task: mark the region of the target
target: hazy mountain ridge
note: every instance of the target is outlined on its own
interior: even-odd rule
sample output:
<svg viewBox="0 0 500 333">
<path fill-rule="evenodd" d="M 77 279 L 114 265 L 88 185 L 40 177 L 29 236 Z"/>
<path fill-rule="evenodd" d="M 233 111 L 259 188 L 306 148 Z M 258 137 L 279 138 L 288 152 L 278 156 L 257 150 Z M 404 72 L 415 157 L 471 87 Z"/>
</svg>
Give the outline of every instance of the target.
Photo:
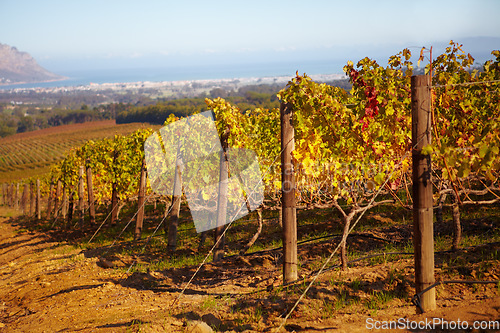
<svg viewBox="0 0 500 333">
<path fill-rule="evenodd" d="M 21 52 L 15 47 L 0 43 L 0 85 L 24 83 L 30 83 L 50 81 L 61 80 L 65 77 L 50 72 L 39 65 L 32 56 L 25 52 Z"/>
</svg>

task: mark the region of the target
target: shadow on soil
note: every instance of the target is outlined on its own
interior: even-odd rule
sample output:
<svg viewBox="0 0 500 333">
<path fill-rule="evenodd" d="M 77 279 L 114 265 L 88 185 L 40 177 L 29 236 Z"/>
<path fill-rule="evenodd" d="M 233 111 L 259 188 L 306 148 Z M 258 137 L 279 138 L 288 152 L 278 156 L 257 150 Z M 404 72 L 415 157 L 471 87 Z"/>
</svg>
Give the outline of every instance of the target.
<svg viewBox="0 0 500 333">
<path fill-rule="evenodd" d="M 223 321 L 221 327 L 230 330 L 252 329 L 253 323 L 244 320 L 265 321 L 284 317 L 307 286 L 305 280 L 320 267 L 340 240 L 340 224 L 336 216 L 318 212 L 317 218 L 324 220 L 316 223 L 298 223 L 299 240 L 313 239 L 313 241 L 301 241 L 298 248 L 300 271 L 303 279 L 292 285 L 284 286 L 281 279 L 282 271 L 282 249 L 278 246 L 263 247 L 267 244 L 279 244 L 280 229 L 276 221 L 265 224 L 263 232 L 256 243 L 265 249 L 242 255 L 231 255 L 218 262 L 211 262 L 211 258 L 198 270 L 199 264 L 205 257 L 214 241 L 199 247 L 198 235 L 190 227 L 185 217 L 181 224 L 178 250 L 172 253 L 167 250 L 166 241 L 162 231 L 150 239 L 146 247 L 147 236 L 152 234 L 159 220 L 151 217 L 145 221 L 144 237 L 136 241 L 132 240 L 132 230 L 126 230 L 118 240 L 118 236 L 129 221 L 125 220 L 114 226 L 103 225 L 93 243 L 86 244 L 98 227 L 85 224 L 69 231 L 65 226 L 46 221 L 34 222 L 25 218 L 10 219 L 10 223 L 30 232 L 30 236 L 25 240 L 3 244 L 1 248 L 11 251 L 42 237 L 38 242 L 62 242 L 82 248 L 82 252 L 86 258 L 99 258 L 98 264 L 103 269 L 114 269 L 124 273 L 119 279 L 101 281 L 110 281 L 128 288 L 179 294 L 196 271 L 196 277 L 184 291 L 184 295 L 207 296 L 221 303 L 225 297 L 231 298 L 230 312 L 245 314 L 247 319 Z M 391 263 L 412 258 L 407 255 L 383 256 L 352 262 L 350 266 L 361 270 L 356 278 L 340 279 L 321 282 L 310 289 L 307 297 L 310 304 L 319 304 L 332 313 L 350 305 L 361 304 L 368 310 L 382 308 L 387 300 L 398 298 L 408 303 L 414 292 L 411 264 L 406 263 L 404 269 L 393 267 Z M 393 221 L 398 214 L 409 214 L 405 211 L 382 211 L 370 212 L 359 226 L 358 231 L 348 238 L 349 257 L 353 259 L 380 252 L 397 251 L 411 251 L 412 222 L 403 223 Z M 441 278 L 480 279 L 491 275 L 492 268 L 485 261 L 500 260 L 500 242 L 480 246 L 470 247 L 454 252 L 446 250 L 436 253 L 436 266 L 441 272 Z M 487 217 L 462 219 L 464 237 L 498 237 L 499 216 L 493 215 Z M 229 253 L 238 253 L 244 244 L 244 240 L 256 230 L 256 224 L 236 224 L 229 235 L 226 248 Z M 449 217 L 442 223 L 434 223 L 436 240 L 453 234 L 453 223 Z M 320 329 L 288 325 L 287 331 L 323 331 L 336 328 Z M 126 323 L 110 324 L 102 327 L 128 327 L 139 323 L 132 321 Z M 331 276 L 340 277 L 339 269 L 333 267 L 329 272 L 337 272 Z M 103 284 L 75 287 L 93 289 Z M 180 312 L 180 318 L 186 318 L 190 312 Z M 310 210 L 309 216 L 313 221 L 316 213 Z M 76 289 L 70 288 L 59 293 L 71 292 Z M 339 264 L 336 256 L 332 266 Z M 237 238 L 238 233 L 246 236 Z"/>
</svg>

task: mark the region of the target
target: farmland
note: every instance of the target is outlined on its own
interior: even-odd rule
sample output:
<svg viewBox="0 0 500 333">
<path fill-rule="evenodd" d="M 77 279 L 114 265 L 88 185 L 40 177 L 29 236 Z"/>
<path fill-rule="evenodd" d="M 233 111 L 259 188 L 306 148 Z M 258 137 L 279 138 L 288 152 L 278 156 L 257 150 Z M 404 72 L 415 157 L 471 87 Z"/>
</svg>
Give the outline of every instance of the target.
<svg viewBox="0 0 500 333">
<path fill-rule="evenodd" d="M 496 59 L 485 64 L 483 72 L 468 70 L 474 60 L 463 52 L 458 44 L 451 43 L 446 52 L 428 65 L 434 75 L 412 75 L 411 52 L 407 49 L 390 58 L 386 68 L 366 57 L 356 64 L 350 61 L 344 69 L 353 84 L 350 91 L 314 82 L 309 76 L 297 74 L 278 94 L 281 108 L 243 110 L 221 98 L 204 100 L 215 117 L 168 118 L 166 128 L 155 136 L 149 129 L 86 144 L 66 155 L 43 184 L 25 184 L 21 202 L 14 184 L 3 186 L 3 212 L 2 257 L 7 284 L 0 296 L 6 300 L 1 323 L 23 331 L 36 327 L 44 332 L 71 329 L 87 331 L 183 331 L 202 322 L 216 330 L 232 332 L 365 331 L 371 328 L 368 323 L 392 321 L 417 323 L 430 318 L 469 323 L 485 320 L 489 331 L 497 330 L 500 280 L 500 218 L 498 99 L 498 65 L 500 53 L 495 50 Z M 259 179 L 263 195 L 253 197 L 255 189 L 237 191 L 244 199 L 239 207 L 257 210 L 237 220 L 228 215 L 228 174 L 244 183 L 240 168 L 231 166 L 230 147 L 254 150 L 261 172 Z M 189 159 L 191 151 L 183 145 L 185 141 L 210 145 L 197 150 L 220 158 L 207 170 L 202 168 L 207 159 Z M 216 215 L 218 228 L 196 234 L 194 211 L 207 210 L 206 220 Z M 217 184 L 215 200 L 206 186 L 188 187 L 194 177 L 201 175 L 205 185 Z M 175 172 L 174 184 L 184 184 L 184 195 L 161 182 Z M 209 204 L 192 206 L 192 194 Z M 152 147 L 157 154 L 147 155 L 145 146 Z M 165 155 L 176 146 L 176 154 Z M 19 215 L 19 203 L 25 215 Z"/>
<path fill-rule="evenodd" d="M 29 132 L 21 133 L 15 135 L 0 139 L 0 182 L 14 181 L 43 175 L 50 171 L 50 166 L 63 159 L 70 149 L 78 147 L 82 145 L 89 140 L 95 140 L 107 137 L 112 137 L 116 134 L 128 134 L 139 128 L 146 126 L 144 124 L 134 123 L 129 124 L 117 125 L 114 120 L 106 120 L 86 123 L 66 125 Z"/>
</svg>

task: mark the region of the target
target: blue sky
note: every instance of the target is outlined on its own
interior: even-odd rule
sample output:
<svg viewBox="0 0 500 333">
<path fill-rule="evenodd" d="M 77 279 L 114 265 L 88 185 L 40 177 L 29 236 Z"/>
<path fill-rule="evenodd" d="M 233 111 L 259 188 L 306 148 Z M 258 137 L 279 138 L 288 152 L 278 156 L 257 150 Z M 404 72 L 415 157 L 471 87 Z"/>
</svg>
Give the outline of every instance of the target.
<svg viewBox="0 0 500 333">
<path fill-rule="evenodd" d="M 412 47 L 415 54 L 421 46 L 429 46 L 433 43 L 444 43 L 452 39 L 463 43 L 471 37 L 483 36 L 500 38 L 500 0 L 453 1 L 391 1 L 387 0 L 369 1 L 352 0 L 344 1 L 279 1 L 275 0 L 229 1 L 179 1 L 73 0 L 54 1 L 0 0 L 0 43 L 11 45 L 34 56 L 39 63 L 52 70 L 75 67 L 88 68 L 113 67 L 150 67 L 165 64 L 171 65 L 236 64 L 267 62 L 336 61 L 358 60 L 363 57 L 387 57 L 406 47 Z M 500 45 L 485 45 L 488 50 L 499 49 Z"/>
</svg>

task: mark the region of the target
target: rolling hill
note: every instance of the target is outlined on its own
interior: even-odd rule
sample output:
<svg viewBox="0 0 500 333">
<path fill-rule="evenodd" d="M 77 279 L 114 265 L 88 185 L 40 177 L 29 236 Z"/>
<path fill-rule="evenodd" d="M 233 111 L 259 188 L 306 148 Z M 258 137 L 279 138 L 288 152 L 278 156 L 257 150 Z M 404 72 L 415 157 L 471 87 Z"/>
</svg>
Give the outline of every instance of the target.
<svg viewBox="0 0 500 333">
<path fill-rule="evenodd" d="M 30 83 L 50 81 L 55 81 L 65 79 L 65 77 L 55 74 L 45 69 L 38 64 L 32 56 L 25 52 L 21 52 L 15 47 L 0 43 L 0 85 L 6 85 L 24 83 Z"/>
<path fill-rule="evenodd" d="M 42 175 L 49 172 L 51 166 L 64 158 L 66 153 L 72 148 L 79 147 L 89 140 L 96 140 L 108 137 L 112 137 L 116 134 L 127 134 L 131 133 L 145 125 L 141 123 L 133 123 L 120 125 L 116 125 L 114 120 L 106 120 L 104 121 L 99 121 L 59 126 L 30 132 L 20 133 L 15 135 L 0 139 L 0 182 L 9 182 Z M 148 125 L 148 127 L 158 128 L 161 126 L 152 126 Z"/>
</svg>

